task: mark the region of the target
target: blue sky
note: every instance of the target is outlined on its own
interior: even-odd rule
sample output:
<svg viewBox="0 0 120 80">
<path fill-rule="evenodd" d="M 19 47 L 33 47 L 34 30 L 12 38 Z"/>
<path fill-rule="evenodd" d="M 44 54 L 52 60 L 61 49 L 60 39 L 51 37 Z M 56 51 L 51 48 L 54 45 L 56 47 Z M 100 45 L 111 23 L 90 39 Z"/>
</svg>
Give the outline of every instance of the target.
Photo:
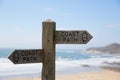
<svg viewBox="0 0 120 80">
<path fill-rule="evenodd" d="M 57 30 L 87 30 L 93 37 L 93 39 L 87 44 L 67 45 L 57 45 L 57 48 L 70 49 L 84 49 L 90 47 L 103 46 L 112 43 L 120 43 L 120 36 L 119 38 L 120 32 L 120 0 L 68 0 L 19 0 L 0 0 L 0 48 L 41 48 L 42 42 L 42 21 L 46 20 L 47 19 L 51 19 L 56 22 L 56 26 Z"/>
</svg>

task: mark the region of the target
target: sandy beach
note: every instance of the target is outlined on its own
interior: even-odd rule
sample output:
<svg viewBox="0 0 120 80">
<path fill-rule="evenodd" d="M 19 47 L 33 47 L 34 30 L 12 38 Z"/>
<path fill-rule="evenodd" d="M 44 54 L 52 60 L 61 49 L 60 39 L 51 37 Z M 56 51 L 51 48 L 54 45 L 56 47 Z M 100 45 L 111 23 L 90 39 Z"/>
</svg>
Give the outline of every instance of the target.
<svg viewBox="0 0 120 80">
<path fill-rule="evenodd" d="M 59 75 L 56 75 L 56 80 L 120 80 L 120 72 L 117 72 L 109 70 L 100 70 L 102 71 L 89 72 L 85 72 L 77 74 L 69 74 L 61 75 L 63 74 Z M 16 78 L 18 79 L 8 79 L 11 80 L 42 80 L 39 78 L 18 78 L 20 79 Z"/>
</svg>

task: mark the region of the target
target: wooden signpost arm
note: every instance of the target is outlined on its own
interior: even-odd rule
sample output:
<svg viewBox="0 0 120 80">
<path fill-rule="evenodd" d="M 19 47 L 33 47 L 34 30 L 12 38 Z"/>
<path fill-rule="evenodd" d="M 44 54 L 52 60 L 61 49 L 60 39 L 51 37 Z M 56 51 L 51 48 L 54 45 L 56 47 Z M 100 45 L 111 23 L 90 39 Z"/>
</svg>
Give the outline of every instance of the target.
<svg viewBox="0 0 120 80">
<path fill-rule="evenodd" d="M 50 20 L 43 21 L 42 24 L 42 28 L 43 28 L 42 32 L 43 30 L 42 35 L 42 47 L 44 50 L 44 57 L 43 61 L 42 74 L 42 80 L 55 80 L 55 42 L 54 38 L 55 34 L 56 24 L 55 22 L 49 19 Z"/>
</svg>

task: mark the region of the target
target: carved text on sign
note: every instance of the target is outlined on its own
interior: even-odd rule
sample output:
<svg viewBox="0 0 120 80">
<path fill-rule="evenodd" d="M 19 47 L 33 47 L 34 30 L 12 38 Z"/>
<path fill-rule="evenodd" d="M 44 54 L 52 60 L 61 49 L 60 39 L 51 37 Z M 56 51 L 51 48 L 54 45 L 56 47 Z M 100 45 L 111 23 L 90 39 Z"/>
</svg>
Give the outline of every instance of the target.
<svg viewBox="0 0 120 80">
<path fill-rule="evenodd" d="M 37 49 L 33 50 L 15 50 L 8 58 L 11 60 L 16 64 L 29 63 L 35 63 L 42 62 L 43 58 L 43 50 Z"/>
<path fill-rule="evenodd" d="M 86 44 L 92 37 L 87 31 L 83 30 L 81 31 L 56 31 L 55 40 L 57 44 Z"/>
</svg>

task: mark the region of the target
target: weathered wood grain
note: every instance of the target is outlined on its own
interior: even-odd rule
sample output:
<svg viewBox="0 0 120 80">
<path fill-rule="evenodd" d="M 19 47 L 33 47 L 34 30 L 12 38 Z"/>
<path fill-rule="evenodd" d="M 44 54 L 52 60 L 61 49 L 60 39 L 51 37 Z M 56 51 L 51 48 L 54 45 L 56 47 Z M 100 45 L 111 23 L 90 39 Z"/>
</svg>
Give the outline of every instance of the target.
<svg viewBox="0 0 120 80">
<path fill-rule="evenodd" d="M 42 71 L 42 80 L 55 80 L 55 40 L 54 42 L 55 31 L 56 23 L 54 21 L 50 20 L 47 20 L 43 22 L 42 25 L 43 30 L 41 31 L 43 31 L 42 34 L 42 47 L 44 50 L 44 57 Z"/>
</svg>

